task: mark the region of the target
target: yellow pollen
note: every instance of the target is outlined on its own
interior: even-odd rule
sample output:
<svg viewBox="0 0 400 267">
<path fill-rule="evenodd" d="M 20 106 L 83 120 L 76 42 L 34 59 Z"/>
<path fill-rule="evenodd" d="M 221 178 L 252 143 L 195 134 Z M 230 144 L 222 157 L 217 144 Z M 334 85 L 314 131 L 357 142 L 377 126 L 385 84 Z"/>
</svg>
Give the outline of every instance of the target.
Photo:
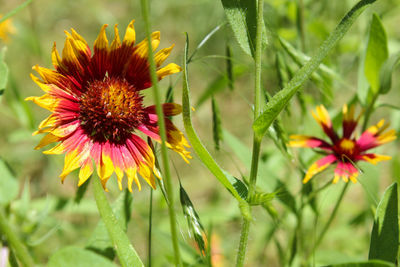
<svg viewBox="0 0 400 267">
<path fill-rule="evenodd" d="M 340 141 L 340 148 L 346 151 L 350 151 L 354 149 L 355 145 L 355 142 L 351 140 L 347 139 L 344 139 Z"/>
</svg>

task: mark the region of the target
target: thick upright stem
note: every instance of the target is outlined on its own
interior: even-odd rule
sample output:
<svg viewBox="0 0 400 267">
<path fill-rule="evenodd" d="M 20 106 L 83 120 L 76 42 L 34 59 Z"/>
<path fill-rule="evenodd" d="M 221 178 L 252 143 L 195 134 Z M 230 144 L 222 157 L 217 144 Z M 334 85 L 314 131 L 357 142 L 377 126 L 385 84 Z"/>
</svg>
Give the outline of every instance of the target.
<svg viewBox="0 0 400 267">
<path fill-rule="evenodd" d="M 18 259 L 21 263 L 22 265 L 27 267 L 34 266 L 34 262 L 32 258 L 27 249 L 16 234 L 15 232 L 8 223 L 2 207 L 0 207 L 0 234 L 4 235 L 7 241 L 10 246 L 15 252 L 16 255 Z"/>
<path fill-rule="evenodd" d="M 125 267 L 132 266 L 144 266 L 144 265 L 130 242 L 126 234 L 122 229 L 111 208 L 107 199 L 105 195 L 104 190 L 98 177 L 92 177 L 93 183 L 93 189 L 96 202 L 100 215 L 104 223 L 109 234 L 111 240 L 116 250 L 121 266 Z"/>
<path fill-rule="evenodd" d="M 256 45 L 255 56 L 255 81 L 254 104 L 254 120 L 256 120 L 261 113 L 261 67 L 262 45 L 262 37 L 263 15 L 263 0 L 258 0 L 257 21 Z M 255 192 L 258 168 L 258 164 L 260 152 L 261 142 L 261 138 L 257 136 L 253 132 L 252 164 L 251 164 L 250 177 L 248 195 L 248 201 L 253 197 Z M 243 217 L 243 222 L 236 265 L 237 266 L 243 266 L 245 258 L 250 228 L 251 218 Z M 251 208 L 250 213 L 251 215 Z"/>
<path fill-rule="evenodd" d="M 150 72 L 153 92 L 156 109 L 158 120 L 159 131 L 161 139 L 161 153 L 163 169 L 163 176 L 165 184 L 165 187 L 168 199 L 168 208 L 170 221 L 170 225 L 172 241 L 174 251 L 175 265 L 182 266 L 179 247 L 177 230 L 176 223 L 176 216 L 174 208 L 174 199 L 169 164 L 169 162 L 166 144 L 166 131 L 165 120 L 161 104 L 161 97 L 159 92 L 158 83 L 158 78 L 156 72 L 156 67 L 154 59 L 154 55 L 151 44 L 151 26 L 149 16 L 149 4 L 147 0 L 141 0 L 142 13 L 145 23 L 146 34 L 148 42 L 148 59 L 150 67 Z"/>
</svg>

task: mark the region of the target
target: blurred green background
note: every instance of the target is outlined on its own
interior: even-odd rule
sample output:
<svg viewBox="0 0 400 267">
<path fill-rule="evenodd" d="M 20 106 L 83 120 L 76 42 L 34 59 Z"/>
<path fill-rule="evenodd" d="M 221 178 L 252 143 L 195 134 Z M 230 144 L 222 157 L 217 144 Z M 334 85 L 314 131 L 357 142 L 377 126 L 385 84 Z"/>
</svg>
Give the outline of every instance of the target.
<svg viewBox="0 0 400 267">
<path fill-rule="evenodd" d="M 6 59 L 10 72 L 5 94 L 1 96 L 0 121 L 0 156 L 8 165 L 19 184 L 19 196 L 9 207 L 11 220 L 29 245 L 38 262 L 45 264 L 53 253 L 68 245 L 85 246 L 99 218 L 90 187 L 80 204 L 74 202 L 77 189 L 77 172 L 72 173 L 61 185 L 59 177 L 63 164 L 63 156 L 47 156 L 33 149 L 42 137 L 31 135 L 41 120 L 48 116 L 48 112 L 32 104 L 24 102 L 24 97 L 42 95 L 41 89 L 29 78 L 33 64 L 51 68 L 51 50 L 54 41 L 61 52 L 65 38 L 64 31 L 73 28 L 92 46 L 102 25 L 109 24 L 108 39 L 113 39 L 112 26 L 117 22 L 122 36 L 130 20 L 134 19 L 138 42 L 145 37 L 139 1 L 82 1 L 34 0 L 29 6 L 14 17 L 13 22 L 16 31 L 8 42 L 0 45 L 7 46 Z M 206 35 L 220 24 L 220 29 L 197 52 L 189 66 L 189 77 L 193 103 L 196 110 L 193 114 L 194 124 L 206 146 L 222 167 L 239 178 L 248 176 L 251 154 L 252 93 L 254 84 L 252 59 L 240 50 L 226 20 L 220 1 L 207 0 L 189 1 L 151 1 L 152 29 L 161 31 L 161 48 L 176 45 L 167 63 L 174 62 L 181 65 L 186 31 L 190 40 L 190 55 Z M 362 15 L 324 63 L 335 72 L 335 77 L 318 72 L 282 115 L 284 134 L 311 134 L 324 137 L 309 111 L 322 102 L 326 105 L 332 116 L 340 112 L 342 105 L 358 95 L 363 96 L 359 70 L 360 57 L 365 49 L 369 24 L 373 13 L 377 13 L 381 18 L 388 37 L 390 55 L 400 51 L 400 0 L 386 0 L 377 2 Z M 265 0 L 264 15 L 269 43 L 263 55 L 263 87 L 271 96 L 282 87 L 275 61 L 278 53 L 294 73 L 299 67 L 279 45 L 277 36 L 284 38 L 298 51 L 311 55 L 356 1 L 352 0 L 331 1 L 325 0 Z M 360 183 L 351 186 L 338 216 L 315 257 L 315 265 L 358 260 L 367 258 L 374 211 L 383 189 L 400 178 L 400 155 L 398 141 L 377 149 L 381 153 L 393 156 L 393 160 L 374 166 L 361 164 Z M 235 261 L 242 218 L 236 202 L 194 155 L 189 165 L 183 162 L 179 156 L 169 153 L 177 170 L 174 174 L 175 196 L 178 200 L 178 176 L 191 199 L 206 229 L 210 229 L 219 241 L 215 243 L 219 250 L 226 266 L 231 266 Z M 296 219 L 281 201 L 274 199 L 273 204 L 279 215 L 275 220 L 263 208 L 255 207 L 247 257 L 247 266 L 281 266 L 280 253 L 285 254 L 291 241 Z M 318 157 L 313 151 L 298 149 L 283 153 L 269 137 L 264 139 L 258 185 L 264 191 L 272 193 L 280 182 L 285 183 L 292 197 L 298 198 L 302 176 L 296 168 L 301 160 L 307 166 Z M 152 263 L 156 266 L 169 266 L 172 258 L 167 208 L 160 189 L 154 192 Z M 127 234 L 143 260 L 147 258 L 149 187 L 144 185 L 142 191 L 134 190 L 132 215 Z M 316 203 L 317 220 L 314 220 L 313 211 L 308 209 L 303 223 L 305 249 L 315 240 L 315 234 L 327 219 L 344 183 L 340 183 L 325 190 Z M 185 262 L 195 265 L 197 260 L 194 242 L 188 234 L 187 225 L 177 200 L 178 221 L 181 234 L 181 245 Z M 223 139 L 219 152 L 214 148 L 212 126 L 211 95 L 214 95 L 219 106 L 223 130 Z M 373 115 L 369 124 L 375 123 L 381 118 L 389 120 L 398 133 L 400 126 L 400 110 L 382 106 Z M 399 106 L 399 68 L 393 75 L 393 84 L 390 93 L 379 98 L 378 103 Z M 176 74 L 159 83 L 164 95 L 171 84 L 174 88 L 174 102 L 181 103 L 181 74 Z M 227 82 L 226 45 L 231 47 L 235 78 L 233 91 L 229 87 Z M 120 193 L 115 179 L 109 179 L 107 196 L 112 202 Z M 0 13 L 5 14 L 22 2 L 21 1 L 0 1 Z M 329 169 L 314 180 L 316 188 L 331 179 L 333 169 Z M 173 120 L 180 130 L 184 131 L 180 115 Z"/>
</svg>

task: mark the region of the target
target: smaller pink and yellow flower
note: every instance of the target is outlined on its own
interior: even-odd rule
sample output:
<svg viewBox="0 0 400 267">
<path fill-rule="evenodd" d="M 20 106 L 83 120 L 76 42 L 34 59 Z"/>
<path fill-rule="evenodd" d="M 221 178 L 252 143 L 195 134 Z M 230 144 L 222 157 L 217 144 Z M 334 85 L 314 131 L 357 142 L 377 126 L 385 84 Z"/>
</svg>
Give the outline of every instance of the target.
<svg viewBox="0 0 400 267">
<path fill-rule="evenodd" d="M 375 164 L 383 160 L 390 160 L 391 156 L 380 155 L 373 153 L 367 153 L 368 150 L 392 141 L 396 139 L 396 135 L 393 129 L 386 131 L 389 126 L 382 118 L 376 125 L 370 127 L 357 138 L 353 135 L 361 114 L 355 118 L 355 111 L 352 105 L 349 110 L 346 104 L 343 108 L 342 131 L 342 137 L 339 136 L 333 127 L 329 114 L 323 105 L 316 107 L 316 112 L 312 112 L 312 114 L 330 140 L 326 141 L 313 136 L 299 135 L 291 135 L 289 145 L 293 147 L 305 147 L 321 149 L 327 155 L 312 164 L 307 171 L 302 183 L 307 183 L 313 176 L 322 171 L 332 164 L 337 163 L 334 173 L 333 183 L 337 183 L 342 178 L 346 183 L 350 179 L 355 184 L 358 176 L 358 168 L 354 165 L 359 161 L 364 161 Z"/>
</svg>

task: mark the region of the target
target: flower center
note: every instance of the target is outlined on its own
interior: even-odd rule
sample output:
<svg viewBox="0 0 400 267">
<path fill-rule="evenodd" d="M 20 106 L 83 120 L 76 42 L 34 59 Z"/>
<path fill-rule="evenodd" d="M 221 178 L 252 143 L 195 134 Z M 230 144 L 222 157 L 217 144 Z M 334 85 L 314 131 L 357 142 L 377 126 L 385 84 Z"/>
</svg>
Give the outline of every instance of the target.
<svg viewBox="0 0 400 267">
<path fill-rule="evenodd" d="M 355 146 L 355 142 L 351 140 L 345 138 L 341 140 L 339 145 L 342 150 L 347 151 L 351 151 L 353 150 Z"/>
<path fill-rule="evenodd" d="M 355 141 L 345 138 L 343 138 L 339 140 L 334 147 L 336 154 L 344 160 L 348 161 L 350 160 L 354 160 L 353 158 L 355 154 L 357 149 Z"/>
<path fill-rule="evenodd" d="M 80 109 L 80 118 L 82 127 L 86 132 L 90 136 L 96 141 L 100 142 L 104 142 L 108 140 L 115 143 L 124 142 L 135 128 L 140 124 L 144 117 L 144 114 L 142 101 L 143 97 L 137 92 L 135 88 L 126 81 L 120 79 L 107 77 L 102 81 L 94 81 L 90 83 L 85 93 L 81 96 Z"/>
</svg>

